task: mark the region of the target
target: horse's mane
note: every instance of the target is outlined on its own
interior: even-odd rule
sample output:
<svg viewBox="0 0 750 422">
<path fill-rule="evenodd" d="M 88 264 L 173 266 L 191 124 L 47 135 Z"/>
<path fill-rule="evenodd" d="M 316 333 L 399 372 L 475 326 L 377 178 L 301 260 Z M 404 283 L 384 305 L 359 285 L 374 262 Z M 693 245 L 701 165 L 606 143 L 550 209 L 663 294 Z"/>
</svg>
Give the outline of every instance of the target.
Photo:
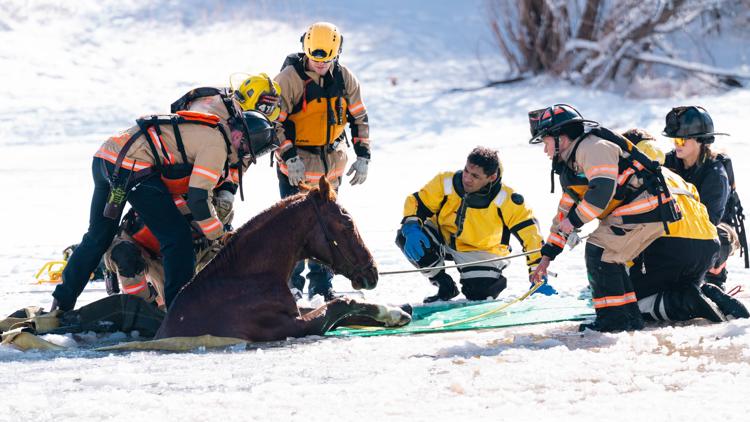
<svg viewBox="0 0 750 422">
<path fill-rule="evenodd" d="M 261 212 L 237 229 L 228 242 L 214 258 L 195 276 L 191 282 L 210 277 L 215 274 L 217 270 L 231 264 L 236 263 L 238 240 L 247 236 L 252 232 L 266 227 L 269 221 L 276 217 L 284 210 L 295 206 L 304 202 L 308 195 L 305 193 L 299 193 L 285 198 Z"/>
</svg>

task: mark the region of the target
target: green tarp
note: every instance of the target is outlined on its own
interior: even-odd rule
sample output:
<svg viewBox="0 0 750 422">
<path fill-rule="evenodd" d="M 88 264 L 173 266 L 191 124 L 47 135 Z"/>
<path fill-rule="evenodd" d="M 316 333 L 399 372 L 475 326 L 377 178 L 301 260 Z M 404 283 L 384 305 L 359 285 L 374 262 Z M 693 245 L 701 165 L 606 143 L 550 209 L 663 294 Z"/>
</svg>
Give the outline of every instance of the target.
<svg viewBox="0 0 750 422">
<path fill-rule="evenodd" d="M 534 295 L 524 301 L 512 304 L 502 310 L 480 318 L 464 321 L 495 310 L 506 305 L 508 301 L 470 302 L 448 302 L 414 307 L 413 320 L 409 325 L 399 328 L 354 328 L 342 327 L 325 334 L 329 336 L 371 336 L 438 332 L 495 328 L 552 322 L 581 320 L 594 317 L 594 313 L 589 301 L 570 297 Z"/>
</svg>

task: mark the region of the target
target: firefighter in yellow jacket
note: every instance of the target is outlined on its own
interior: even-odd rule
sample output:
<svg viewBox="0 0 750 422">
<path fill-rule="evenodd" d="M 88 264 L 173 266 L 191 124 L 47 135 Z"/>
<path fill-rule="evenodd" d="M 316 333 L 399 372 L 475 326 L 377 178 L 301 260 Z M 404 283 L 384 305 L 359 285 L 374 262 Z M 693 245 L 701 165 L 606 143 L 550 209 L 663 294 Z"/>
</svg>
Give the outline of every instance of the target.
<svg viewBox="0 0 750 422">
<path fill-rule="evenodd" d="M 748 311 L 740 301 L 725 293 L 718 287 L 705 281 L 705 277 L 712 265 L 719 250 L 719 239 L 717 230 L 711 221 L 706 207 L 701 203 L 697 188 L 667 168 L 661 168 L 668 187 L 683 214 L 680 220 L 669 224 L 669 231 L 649 245 L 635 261 L 629 272 L 641 313 L 646 321 L 684 321 L 700 317 L 716 322 L 724 321 L 729 318 L 748 318 Z M 641 151 L 654 161 L 664 164 L 665 155 L 655 144 L 653 136 L 642 130 L 632 129 L 622 134 Z"/>
<path fill-rule="evenodd" d="M 521 242 L 524 251 L 536 250 L 542 246 L 543 240 L 532 212 L 526 205 L 522 196 L 502 183 L 502 167 L 496 151 L 483 147 L 477 147 L 469 154 L 464 169 L 456 172 L 442 172 L 420 190 L 406 198 L 402 225 L 397 235 L 396 243 L 412 264 L 420 268 L 441 267 L 446 259 L 462 264 L 509 255 L 509 240 L 511 233 Z M 482 300 L 496 297 L 507 286 L 507 279 L 501 274 L 508 261 L 494 261 L 459 267 L 462 294 L 469 300 Z M 458 295 L 458 289 L 453 279 L 442 269 L 423 272 L 438 289 L 438 293 L 423 300 L 426 302 L 449 300 Z M 526 259 L 530 271 L 537 265 L 542 255 L 537 251 L 528 255 Z M 546 285 L 541 289 L 547 294 L 555 293 L 551 286 Z"/>
<path fill-rule="evenodd" d="M 73 308 L 92 271 L 98 264 L 116 234 L 125 201 L 129 202 L 158 239 L 164 262 L 165 284 L 165 300 L 168 307 L 180 289 L 193 275 L 195 261 L 190 226 L 173 202 L 173 195 L 187 195 L 186 203 L 199 230 L 209 239 L 216 239 L 224 235 L 223 224 L 217 217 L 212 201 L 212 192 L 218 181 L 229 176 L 229 167 L 242 161 L 248 156 L 255 157 L 269 151 L 274 145 L 273 127 L 264 114 L 254 111 L 235 114 L 228 122 L 230 128 L 228 132 L 218 116 L 194 111 L 180 111 L 171 115 L 143 117 L 137 120 L 137 125 L 106 141 L 96 153 L 92 163 L 92 174 L 95 186 L 90 208 L 89 229 L 70 258 L 62 276 L 63 281 L 53 292 L 53 306 L 67 311 Z"/>
<path fill-rule="evenodd" d="M 280 144 L 276 154 L 278 164 L 277 173 L 281 198 L 298 193 L 301 181 L 314 186 L 322 175 L 326 176 L 334 188 L 338 189 L 347 161 L 346 147 L 348 143 L 344 130 L 348 122 L 351 130 L 351 140 L 357 158 L 347 173 L 352 185 L 361 184 L 366 180 L 370 158 L 369 126 L 367 112 L 361 95 L 359 82 L 352 72 L 339 62 L 344 38 L 336 26 L 325 21 L 312 24 L 301 38 L 303 52 L 289 55 L 286 59 L 281 71 L 274 79 L 280 85 L 281 93 L 281 111 L 278 119 L 277 134 Z M 332 271 L 326 267 L 310 262 L 310 284 L 309 295 L 322 294 L 327 301 L 333 298 L 331 287 Z M 295 267 L 289 286 L 301 291 L 304 286 L 304 279 L 300 275 L 304 268 L 304 261 Z"/>
</svg>

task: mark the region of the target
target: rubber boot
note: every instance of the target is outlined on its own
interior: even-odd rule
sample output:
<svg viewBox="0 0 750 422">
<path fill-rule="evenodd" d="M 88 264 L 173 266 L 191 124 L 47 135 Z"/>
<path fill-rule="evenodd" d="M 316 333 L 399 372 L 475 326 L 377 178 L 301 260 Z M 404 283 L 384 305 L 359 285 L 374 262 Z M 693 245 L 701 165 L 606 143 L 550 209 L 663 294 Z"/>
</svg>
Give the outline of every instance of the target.
<svg viewBox="0 0 750 422">
<path fill-rule="evenodd" d="M 722 268 L 721 271 L 715 274 L 710 272 L 710 271 L 706 273 L 704 278 L 706 283 L 709 283 L 716 286 L 721 290 L 724 291 L 727 278 L 727 273 L 726 268 Z"/>
<path fill-rule="evenodd" d="M 746 318 L 750 318 L 750 313 L 741 301 L 725 293 L 718 287 L 712 284 L 706 283 L 701 286 L 701 290 L 703 294 L 716 304 L 719 308 L 727 317 L 731 317 L 735 319 Z"/>
<path fill-rule="evenodd" d="M 719 307 L 705 295 L 701 291 L 696 285 L 691 285 L 679 290 L 671 290 L 658 293 L 643 299 L 639 300 L 638 305 L 644 317 L 649 320 L 672 321 L 687 321 L 696 318 L 704 318 L 714 322 L 721 322 L 726 321 L 725 315 Z M 712 286 L 719 291 L 715 286 Z"/>
<path fill-rule="evenodd" d="M 431 284 L 438 286 L 438 291 L 435 295 L 424 298 L 423 303 L 430 303 L 438 301 L 448 301 L 457 296 L 459 292 L 455 282 L 448 274 L 442 271 L 437 275 L 431 278 L 430 277 Z"/>
<path fill-rule="evenodd" d="M 643 328 L 643 320 L 635 300 L 632 283 L 626 272 L 624 265 L 602 261 L 603 248 L 587 242 L 585 253 L 586 265 L 590 286 L 592 290 L 592 298 L 595 305 L 596 319 L 593 323 L 586 323 L 578 327 L 580 331 L 587 329 L 604 332 L 616 332 L 634 330 L 639 330 Z"/>
</svg>

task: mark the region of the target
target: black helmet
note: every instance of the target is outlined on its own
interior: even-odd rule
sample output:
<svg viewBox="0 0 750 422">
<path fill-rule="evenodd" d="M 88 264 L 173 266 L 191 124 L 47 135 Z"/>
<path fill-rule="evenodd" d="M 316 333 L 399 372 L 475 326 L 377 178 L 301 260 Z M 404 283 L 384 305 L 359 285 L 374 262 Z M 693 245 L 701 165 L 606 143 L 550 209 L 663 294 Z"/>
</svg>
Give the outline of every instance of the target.
<svg viewBox="0 0 750 422">
<path fill-rule="evenodd" d="M 598 125 L 596 122 L 584 119 L 578 111 L 572 106 L 565 104 L 556 104 L 552 106 L 542 109 L 532 111 L 528 113 L 532 138 L 530 139 L 529 143 L 534 144 L 540 143 L 545 136 L 555 135 L 562 127 L 576 122 L 593 124 Z"/>
<path fill-rule="evenodd" d="M 672 138 L 695 138 L 704 143 L 712 143 L 714 140 L 713 135 L 729 135 L 725 133 L 715 133 L 713 122 L 709 114 L 704 108 L 697 106 L 680 106 L 672 109 L 666 116 L 666 125 L 663 132 L 664 136 Z"/>
<path fill-rule="evenodd" d="M 242 112 L 242 118 L 239 123 L 234 125 L 234 130 L 241 130 L 244 135 L 245 145 L 249 146 L 250 151 L 246 151 L 256 157 L 260 156 L 278 147 L 278 142 L 272 124 L 265 115 L 255 110 Z"/>
</svg>

